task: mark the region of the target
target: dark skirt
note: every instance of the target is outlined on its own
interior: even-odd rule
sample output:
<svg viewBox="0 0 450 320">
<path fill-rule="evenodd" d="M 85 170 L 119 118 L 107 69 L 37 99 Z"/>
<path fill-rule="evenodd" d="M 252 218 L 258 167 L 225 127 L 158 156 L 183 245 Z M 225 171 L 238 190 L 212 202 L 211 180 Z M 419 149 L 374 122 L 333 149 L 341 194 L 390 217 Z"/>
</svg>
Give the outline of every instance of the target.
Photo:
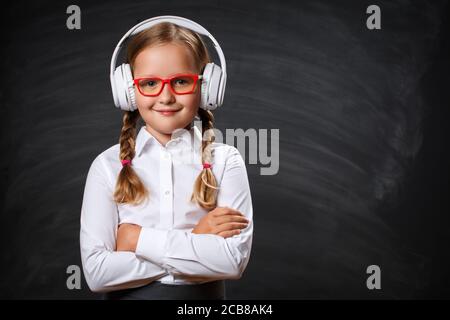
<svg viewBox="0 0 450 320">
<path fill-rule="evenodd" d="M 103 299 L 106 300 L 226 300 L 225 280 L 218 280 L 201 284 L 194 284 L 176 285 L 164 284 L 158 281 L 155 281 L 147 285 L 140 287 L 109 292 L 104 294 Z"/>
</svg>

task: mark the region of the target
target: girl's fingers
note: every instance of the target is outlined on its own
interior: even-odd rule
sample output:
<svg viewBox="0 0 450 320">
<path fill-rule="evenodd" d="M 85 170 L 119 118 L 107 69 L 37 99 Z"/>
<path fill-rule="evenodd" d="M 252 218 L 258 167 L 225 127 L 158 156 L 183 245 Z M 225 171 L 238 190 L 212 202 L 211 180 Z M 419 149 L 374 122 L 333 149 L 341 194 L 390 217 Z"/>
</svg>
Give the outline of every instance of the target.
<svg viewBox="0 0 450 320">
<path fill-rule="evenodd" d="M 225 223 L 218 226 L 217 225 L 217 230 L 219 233 L 223 231 L 227 231 L 239 229 L 243 229 L 247 227 L 248 225 L 247 223 L 243 223 L 234 222 L 230 223 Z"/>
<path fill-rule="evenodd" d="M 235 230 L 223 231 L 217 234 L 218 235 L 223 237 L 226 238 L 236 235 L 240 234 L 240 230 L 238 229 L 239 230 Z"/>
<path fill-rule="evenodd" d="M 219 217 L 217 216 L 234 215 L 238 215 L 242 216 L 244 215 L 240 212 L 231 208 L 225 207 L 220 207 L 214 210 L 215 212 L 214 216 Z"/>
<path fill-rule="evenodd" d="M 216 225 L 220 225 L 225 223 L 234 222 L 249 223 L 248 219 L 243 216 L 237 215 L 228 215 L 226 216 L 216 217 L 214 222 L 215 222 Z"/>
</svg>

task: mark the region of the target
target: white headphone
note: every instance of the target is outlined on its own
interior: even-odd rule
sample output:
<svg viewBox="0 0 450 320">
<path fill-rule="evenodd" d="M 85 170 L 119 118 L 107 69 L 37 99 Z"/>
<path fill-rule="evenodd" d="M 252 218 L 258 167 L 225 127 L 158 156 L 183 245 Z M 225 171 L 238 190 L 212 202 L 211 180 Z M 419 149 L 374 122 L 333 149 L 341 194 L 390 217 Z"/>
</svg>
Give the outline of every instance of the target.
<svg viewBox="0 0 450 320">
<path fill-rule="evenodd" d="M 110 78 L 115 106 L 126 111 L 133 111 L 137 109 L 133 79 L 131 69 L 129 64 L 122 64 L 116 68 L 117 58 L 124 42 L 127 38 L 162 22 L 170 22 L 189 29 L 202 35 L 208 36 L 212 41 L 220 59 L 221 67 L 213 63 L 208 63 L 205 67 L 202 75 L 201 96 L 200 108 L 207 110 L 213 110 L 222 105 L 226 86 L 226 62 L 223 52 L 215 38 L 204 28 L 194 21 L 178 16 L 160 16 L 148 19 L 132 27 L 122 38 L 117 45 L 112 56 L 110 71 Z"/>
</svg>

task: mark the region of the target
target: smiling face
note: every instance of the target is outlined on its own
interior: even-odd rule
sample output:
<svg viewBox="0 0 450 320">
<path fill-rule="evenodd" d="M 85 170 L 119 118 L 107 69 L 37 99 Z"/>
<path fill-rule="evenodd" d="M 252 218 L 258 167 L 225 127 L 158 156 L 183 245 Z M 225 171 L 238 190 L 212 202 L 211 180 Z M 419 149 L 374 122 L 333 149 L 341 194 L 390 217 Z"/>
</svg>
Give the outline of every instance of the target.
<svg viewBox="0 0 450 320">
<path fill-rule="evenodd" d="M 197 114 L 201 98 L 201 83 L 199 79 L 193 93 L 181 95 L 174 94 L 166 83 L 162 91 L 159 96 L 153 97 L 143 96 L 135 85 L 135 93 L 137 106 L 140 114 L 146 124 L 146 128 L 158 141 L 164 145 L 170 140 L 171 136 L 175 129 L 183 128 L 187 128 Z M 174 75 L 183 73 L 188 74 L 199 74 L 199 71 L 192 56 L 187 47 L 177 43 L 167 43 L 148 47 L 142 50 L 136 57 L 133 64 L 133 73 L 134 78 L 143 78 L 151 76 L 156 76 L 160 78 L 166 79 Z M 176 110 L 176 112 L 161 112 L 165 110 Z"/>
</svg>

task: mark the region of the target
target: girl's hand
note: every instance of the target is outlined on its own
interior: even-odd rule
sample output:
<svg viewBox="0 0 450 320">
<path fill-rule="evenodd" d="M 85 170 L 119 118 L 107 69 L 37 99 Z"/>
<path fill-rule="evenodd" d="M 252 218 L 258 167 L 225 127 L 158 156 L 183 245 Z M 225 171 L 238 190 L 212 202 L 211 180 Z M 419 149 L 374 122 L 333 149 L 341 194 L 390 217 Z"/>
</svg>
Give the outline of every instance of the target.
<svg viewBox="0 0 450 320">
<path fill-rule="evenodd" d="M 141 229 L 141 226 L 135 224 L 125 223 L 119 225 L 117 234 L 116 245 L 116 251 L 130 251 L 135 252 L 140 233 Z"/>
<path fill-rule="evenodd" d="M 211 211 L 200 219 L 198 223 L 192 231 L 192 233 L 201 234 L 215 234 L 227 238 L 239 234 L 241 229 L 246 228 L 249 222 L 242 213 L 236 210 L 226 207 L 217 207 Z"/>
</svg>

